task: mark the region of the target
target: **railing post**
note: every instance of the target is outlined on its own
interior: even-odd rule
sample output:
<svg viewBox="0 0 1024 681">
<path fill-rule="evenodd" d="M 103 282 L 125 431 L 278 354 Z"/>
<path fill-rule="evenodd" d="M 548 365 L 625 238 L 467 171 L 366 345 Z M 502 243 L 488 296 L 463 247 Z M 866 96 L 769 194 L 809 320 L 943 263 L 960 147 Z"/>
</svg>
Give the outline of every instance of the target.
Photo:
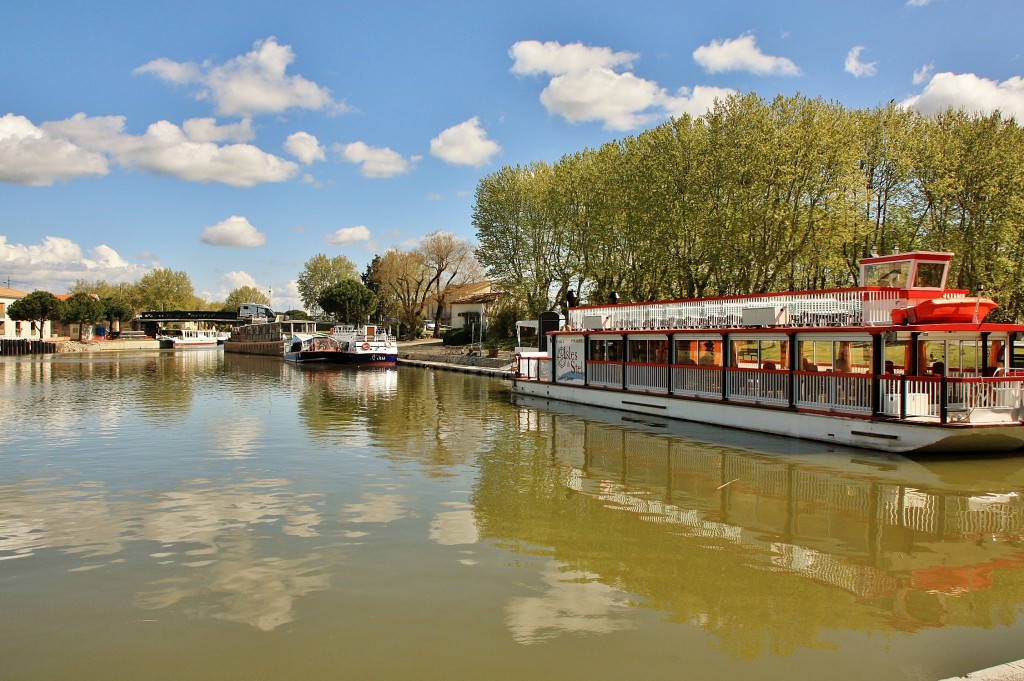
<svg viewBox="0 0 1024 681">
<path fill-rule="evenodd" d="M 900 419 L 905 421 L 906 417 L 907 389 L 906 380 L 906 374 L 900 375 L 900 393 L 901 397 L 900 404 Z"/>
<path fill-rule="evenodd" d="M 944 424 L 947 423 L 948 406 L 947 379 L 945 374 L 941 375 L 939 384 L 940 388 L 939 404 L 940 408 L 940 423 Z"/>
</svg>

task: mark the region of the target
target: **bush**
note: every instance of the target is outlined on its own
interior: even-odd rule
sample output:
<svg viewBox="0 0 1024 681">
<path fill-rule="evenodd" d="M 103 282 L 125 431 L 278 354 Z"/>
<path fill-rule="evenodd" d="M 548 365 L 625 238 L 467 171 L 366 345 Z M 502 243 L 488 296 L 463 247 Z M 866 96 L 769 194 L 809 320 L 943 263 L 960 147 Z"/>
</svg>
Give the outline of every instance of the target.
<svg viewBox="0 0 1024 681">
<path fill-rule="evenodd" d="M 469 331 L 463 327 L 458 329 L 451 329 L 445 332 L 442 336 L 443 345 L 449 345 L 458 346 L 470 344 L 472 342 Z"/>
</svg>

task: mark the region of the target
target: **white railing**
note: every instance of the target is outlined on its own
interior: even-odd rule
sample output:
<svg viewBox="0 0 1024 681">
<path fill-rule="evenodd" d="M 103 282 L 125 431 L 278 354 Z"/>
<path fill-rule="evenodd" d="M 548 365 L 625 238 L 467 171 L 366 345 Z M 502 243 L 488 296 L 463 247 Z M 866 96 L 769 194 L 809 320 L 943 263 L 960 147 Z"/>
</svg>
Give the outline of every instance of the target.
<svg viewBox="0 0 1024 681">
<path fill-rule="evenodd" d="M 590 361 L 586 363 L 587 371 L 587 381 L 588 385 L 606 387 L 621 388 L 623 385 L 623 364 L 619 362 Z"/>
<path fill-rule="evenodd" d="M 788 406 L 789 402 L 789 375 L 787 371 L 755 369 L 727 368 L 726 373 L 726 397 L 731 400 L 745 401 Z"/>
<path fill-rule="evenodd" d="M 718 367 L 713 367 L 690 365 L 673 365 L 672 370 L 672 388 L 674 393 L 679 395 L 721 398 L 722 394 L 722 386 L 721 381 L 722 369 Z"/>
<path fill-rule="evenodd" d="M 796 376 L 796 395 L 795 404 L 799 407 L 814 409 L 862 414 L 871 414 L 871 375 L 865 374 L 797 371 Z"/>
<path fill-rule="evenodd" d="M 744 309 L 772 307 L 780 307 L 785 309 L 780 326 L 834 326 L 891 324 L 890 314 L 901 294 L 900 289 L 858 288 L 816 292 L 768 294 L 723 298 L 631 304 L 592 306 L 569 309 L 567 323 L 574 329 L 584 329 L 585 317 L 597 318 L 604 321 L 604 328 L 618 330 L 708 328 L 728 328 L 742 326 Z"/>
<path fill-rule="evenodd" d="M 667 392 L 668 372 L 668 366 L 664 364 L 634 363 L 626 363 L 626 388 L 655 392 Z"/>
</svg>

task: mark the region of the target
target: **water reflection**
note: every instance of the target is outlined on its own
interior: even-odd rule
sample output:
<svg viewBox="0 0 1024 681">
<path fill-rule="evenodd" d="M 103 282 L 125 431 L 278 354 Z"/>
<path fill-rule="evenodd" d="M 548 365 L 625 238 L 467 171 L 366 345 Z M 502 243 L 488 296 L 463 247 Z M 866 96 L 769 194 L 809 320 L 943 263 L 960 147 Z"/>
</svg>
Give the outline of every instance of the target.
<svg viewBox="0 0 1024 681">
<path fill-rule="evenodd" d="M 827 633 L 838 628 L 870 632 L 956 626 L 986 627 L 1011 622 L 1024 601 L 1024 507 L 1020 494 L 1024 467 L 1019 459 L 931 462 L 850 450 L 811 454 L 790 453 L 791 441 L 756 439 L 758 451 L 734 448 L 692 438 L 714 432 L 652 420 L 620 426 L 623 415 L 564 405 L 518 400 L 520 432 L 534 436 L 495 450 L 489 458 L 475 502 L 483 538 L 518 542 L 526 552 L 544 553 L 548 545 L 554 560 L 595 582 L 636 594 L 677 622 L 692 622 L 720 637 L 728 649 L 745 657 L 832 645 Z M 515 514 L 495 487 L 514 484 L 522 498 Z M 532 466 L 531 486 L 516 477 L 524 466 Z M 561 595 L 552 592 L 549 608 L 559 612 Z M 991 466 L 1000 470 L 1000 481 L 992 486 Z M 539 628 L 548 636 L 558 620 Z M 662 433 L 678 427 L 684 436 Z M 620 596 L 606 595 L 612 604 L 621 602 Z M 554 464 L 544 473 L 541 461 Z"/>
</svg>

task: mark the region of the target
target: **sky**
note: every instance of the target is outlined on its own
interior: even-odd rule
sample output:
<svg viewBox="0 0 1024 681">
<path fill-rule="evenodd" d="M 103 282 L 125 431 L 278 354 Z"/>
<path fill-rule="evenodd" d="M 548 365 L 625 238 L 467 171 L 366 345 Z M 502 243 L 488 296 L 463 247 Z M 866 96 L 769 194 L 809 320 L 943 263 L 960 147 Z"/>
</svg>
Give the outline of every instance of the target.
<svg viewBox="0 0 1024 681">
<path fill-rule="evenodd" d="M 892 101 L 929 113 L 952 107 L 988 113 L 996 109 L 1024 121 L 1024 1 L 1008 0 L 608 1 L 327 1 L 32 2 L 12 0 L 0 7 L 0 279 L 2 287 L 64 293 L 77 281 L 134 282 L 157 267 L 187 272 L 198 296 L 220 302 L 241 285 L 267 292 L 275 310 L 302 308 L 295 282 L 310 257 L 345 255 L 361 273 L 374 256 L 390 248 L 412 249 L 427 235 L 441 230 L 474 241 L 473 197 L 479 180 L 507 166 L 556 161 L 568 154 L 632 136 L 684 113 L 700 116 L 721 96 L 752 92 L 767 100 L 796 94 L 869 110 Z"/>
</svg>

